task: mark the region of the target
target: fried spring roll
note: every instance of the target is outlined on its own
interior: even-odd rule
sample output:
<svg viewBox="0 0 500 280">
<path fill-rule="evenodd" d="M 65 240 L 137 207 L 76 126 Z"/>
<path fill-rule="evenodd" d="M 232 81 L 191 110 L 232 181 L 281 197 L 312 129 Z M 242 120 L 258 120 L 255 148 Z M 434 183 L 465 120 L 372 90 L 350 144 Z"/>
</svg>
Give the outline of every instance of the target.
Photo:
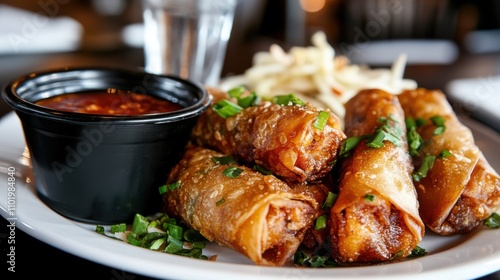
<svg viewBox="0 0 500 280">
<path fill-rule="evenodd" d="M 219 152 L 191 145 L 187 150 L 183 158 L 173 169 L 169 176 L 168 183 L 180 182 L 179 187 L 165 194 L 164 199 L 167 213 L 182 220 L 188 225 L 201 233 L 204 237 L 221 245 L 235 250 L 245 255 L 255 263 L 260 265 L 281 266 L 291 259 L 302 240 L 306 231 L 313 222 L 318 205 L 315 199 L 304 191 L 293 190 L 286 184 L 272 175 L 264 175 L 250 168 L 233 163 L 223 164 L 217 163 L 213 160 L 224 156 Z M 235 178 L 224 174 L 225 170 L 236 169 L 243 171 Z"/>
<path fill-rule="evenodd" d="M 329 192 L 333 191 L 330 187 L 331 185 L 324 182 L 312 184 L 305 184 L 291 185 L 293 192 L 304 193 L 313 198 L 318 203 L 318 207 L 316 213 L 315 211 L 314 219 L 322 215 L 329 215 L 329 208 L 325 207 L 322 207 L 326 200 L 328 196 Z M 329 231 L 328 226 L 320 229 L 316 229 L 314 225 L 310 225 L 312 226 L 307 230 L 300 246 L 304 248 L 311 249 L 317 248 L 326 242 L 328 238 Z"/>
<path fill-rule="evenodd" d="M 421 147 L 418 154 L 413 157 L 416 171 L 420 168 L 426 156 L 430 155 L 437 157 L 425 177 L 415 182 L 420 204 L 420 214 L 425 224 L 433 231 L 442 235 L 460 234 L 469 232 L 480 226 L 484 220 L 494 212 L 500 210 L 500 177 L 489 164 L 476 144 L 471 131 L 460 122 L 442 91 L 419 89 L 404 92 L 398 96 L 407 117 L 423 120 L 425 124 L 418 126 L 416 130 L 426 144 Z M 430 120 L 437 116 L 444 120 L 444 131 L 440 133 L 435 133 L 437 125 Z M 449 151 L 450 155 L 445 157 L 439 156 L 444 151 Z"/>
<path fill-rule="evenodd" d="M 396 96 L 380 90 L 363 90 L 346 103 L 345 131 L 348 137 L 360 137 L 360 141 L 340 163 L 339 195 L 330 212 L 330 232 L 333 251 L 332 255 L 338 262 L 354 264 L 375 263 L 406 258 L 423 238 L 425 227 L 418 213 L 418 203 L 411 176 L 413 168 L 407 146 L 403 112 Z M 383 130 L 394 137 L 393 141 L 384 140 L 382 146 L 372 147 L 372 135 L 377 135 L 377 130 Z"/>
<path fill-rule="evenodd" d="M 228 118 L 223 118 L 209 108 L 200 118 L 192 132 L 192 141 L 198 145 L 216 150 L 224 154 L 231 155 L 246 164 L 255 164 L 260 165 L 287 182 L 311 182 L 322 178 L 330 172 L 338 153 L 338 148 L 345 135 L 341 129 L 340 119 L 330 111 L 323 111 L 317 107 L 292 105 L 288 106 L 275 104 L 268 102 L 264 102 L 259 106 L 253 106 L 245 108 L 239 113 Z M 321 111 L 329 114 L 323 127 L 319 129 L 314 125 Z M 229 98 L 227 94 L 213 89 L 209 89 L 214 97 L 213 104 L 220 100 Z"/>
</svg>

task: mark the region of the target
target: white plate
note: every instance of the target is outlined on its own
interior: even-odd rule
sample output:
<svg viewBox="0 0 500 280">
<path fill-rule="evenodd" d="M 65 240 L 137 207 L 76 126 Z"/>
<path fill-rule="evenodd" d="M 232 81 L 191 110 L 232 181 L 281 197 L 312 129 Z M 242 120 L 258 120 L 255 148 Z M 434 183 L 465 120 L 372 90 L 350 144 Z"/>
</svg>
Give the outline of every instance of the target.
<svg viewBox="0 0 500 280">
<path fill-rule="evenodd" d="M 54 212 L 39 200 L 32 186 L 17 177 L 16 182 L 15 199 L 8 202 L 6 198 L 7 188 L 7 174 L 0 172 L 0 206 L 2 216 L 16 224 L 17 228 L 42 241 L 62 250 L 88 260 L 117 269 L 155 278 L 194 279 L 310 279 L 373 279 L 377 278 L 390 279 L 423 279 L 427 277 L 449 279 L 469 279 L 483 276 L 500 269 L 500 230 L 482 228 L 467 235 L 448 237 L 438 236 L 427 232 L 420 246 L 429 252 L 426 256 L 397 263 L 353 268 L 314 268 L 266 267 L 254 265 L 245 257 L 231 250 L 211 244 L 203 251 L 206 256 L 218 255 L 217 261 L 198 260 L 144 249 L 102 236 L 94 232 L 95 226 L 78 223 L 67 219 Z M 24 141 L 21 126 L 16 115 L 10 113 L 0 120 L 0 159 L 0 171 L 14 165 L 20 173 L 21 177 L 26 177 L 30 170 L 20 166 L 19 158 L 24 149 Z M 474 133 L 478 144 L 496 170 L 500 170 L 500 136 L 472 121 L 464 120 Z M 8 204 L 12 212 L 8 212 Z"/>
<path fill-rule="evenodd" d="M 468 78 L 453 80 L 448 83 L 446 87 L 450 101 L 458 103 L 457 109 L 461 110 L 495 129 L 500 132 L 500 112 L 498 109 L 498 104 L 500 104 L 500 76 L 491 76 L 487 77 Z"/>
</svg>

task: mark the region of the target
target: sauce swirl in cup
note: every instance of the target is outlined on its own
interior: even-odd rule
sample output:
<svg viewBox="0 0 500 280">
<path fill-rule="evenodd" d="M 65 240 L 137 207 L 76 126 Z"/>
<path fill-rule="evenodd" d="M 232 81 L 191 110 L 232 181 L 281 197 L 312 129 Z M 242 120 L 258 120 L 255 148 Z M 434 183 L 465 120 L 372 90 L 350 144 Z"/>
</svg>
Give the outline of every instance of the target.
<svg viewBox="0 0 500 280">
<path fill-rule="evenodd" d="M 111 88 L 106 90 L 100 90 L 75 93 L 68 93 L 40 100 L 35 103 L 38 105 L 57 110 L 73 112 L 102 115 L 140 115 L 171 112 L 182 109 L 182 105 L 166 100 L 149 95 L 130 92 Z"/>
</svg>

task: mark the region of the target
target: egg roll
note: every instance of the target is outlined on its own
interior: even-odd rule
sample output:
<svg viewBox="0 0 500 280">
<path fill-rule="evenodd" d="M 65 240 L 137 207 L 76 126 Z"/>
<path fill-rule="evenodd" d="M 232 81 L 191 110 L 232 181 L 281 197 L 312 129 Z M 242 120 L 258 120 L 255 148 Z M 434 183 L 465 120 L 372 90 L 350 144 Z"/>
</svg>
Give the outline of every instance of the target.
<svg viewBox="0 0 500 280">
<path fill-rule="evenodd" d="M 360 92 L 346 103 L 345 132 L 348 138 L 343 145 L 348 145 L 350 139 L 358 139 L 357 144 L 343 150 L 339 164 L 338 197 L 330 212 L 330 236 L 333 258 L 340 263 L 351 265 L 377 263 L 400 260 L 408 256 L 423 238 L 425 227 L 419 215 L 417 198 L 411 175 L 413 168 L 407 145 L 403 111 L 396 96 L 381 90 L 367 89 Z M 384 138 L 377 138 L 382 134 Z"/>
<path fill-rule="evenodd" d="M 228 158 L 223 154 L 207 148 L 190 145 L 187 149 L 181 160 L 172 170 L 167 181 L 167 185 L 178 184 L 178 187 L 166 192 L 163 197 L 166 213 L 183 221 L 192 228 L 200 232 L 205 238 L 227 248 L 231 248 L 241 253 L 258 265 L 281 266 L 289 261 L 300 244 L 306 231 L 311 225 L 319 207 L 317 201 L 305 191 L 294 190 L 285 183 L 272 175 L 265 175 L 251 168 L 238 164 L 234 161 L 220 163 L 215 159 Z M 241 173 L 231 176 L 228 171 Z"/>
<path fill-rule="evenodd" d="M 420 204 L 420 214 L 425 224 L 433 231 L 441 235 L 447 235 L 467 233 L 479 227 L 485 219 L 500 209 L 500 177 L 487 161 L 479 148 L 476 144 L 471 130 L 460 122 L 451 105 L 442 91 L 420 88 L 404 91 L 398 96 L 407 117 L 416 120 L 420 120 L 420 124 L 415 127 L 423 142 L 413 157 L 415 169 L 419 170 L 425 164 L 425 158 L 430 156 L 435 158 L 431 167 L 426 169 L 427 173 L 425 177 L 419 178 L 414 182 L 416 187 Z M 441 123 L 436 123 L 436 118 L 441 120 Z M 447 152 L 447 157 L 442 153 Z"/>
<path fill-rule="evenodd" d="M 308 105 L 280 105 L 265 100 L 258 105 L 246 107 L 241 112 L 224 119 L 213 110 L 213 106 L 222 99 L 230 99 L 227 93 L 214 89 L 208 91 L 214 96 L 212 106 L 201 115 L 192 132 L 192 142 L 197 145 L 216 150 L 224 154 L 230 155 L 247 165 L 259 165 L 268 170 L 283 180 L 290 183 L 318 181 L 330 172 L 337 157 L 339 145 L 345 136 L 341 128 L 340 118 L 331 112 Z M 320 129 L 315 124 L 320 114 L 328 116 Z"/>
</svg>

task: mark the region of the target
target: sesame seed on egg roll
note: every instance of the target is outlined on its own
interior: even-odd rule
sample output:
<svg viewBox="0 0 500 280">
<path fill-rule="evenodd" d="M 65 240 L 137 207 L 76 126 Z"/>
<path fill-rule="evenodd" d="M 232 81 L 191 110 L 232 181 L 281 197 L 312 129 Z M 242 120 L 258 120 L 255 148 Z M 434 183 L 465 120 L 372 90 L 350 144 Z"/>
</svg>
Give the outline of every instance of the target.
<svg viewBox="0 0 500 280">
<path fill-rule="evenodd" d="M 370 89 L 361 91 L 346 103 L 345 132 L 348 138 L 344 144 L 353 139 L 359 140 L 356 145 L 351 146 L 352 150 L 344 149 L 341 156 L 337 199 L 330 212 L 330 230 L 332 249 L 332 255 L 338 262 L 348 264 L 366 264 L 400 260 L 408 256 L 423 238 L 425 227 L 418 213 L 418 203 L 411 176 L 413 168 L 407 145 L 403 112 L 396 96 L 381 90 Z"/>
<path fill-rule="evenodd" d="M 470 129 L 461 123 L 448 101 L 444 93 L 439 90 L 418 89 L 405 91 L 398 96 L 407 117 L 420 122 L 414 126 L 416 132 L 421 138 L 422 143 L 412 156 L 416 170 L 426 170 L 425 174 L 415 178 L 415 184 L 420 204 L 420 214 L 425 224 L 433 231 L 442 235 L 447 235 L 467 233 L 479 227 L 493 212 L 500 211 L 500 176 L 490 165 L 477 145 Z M 432 164 L 424 163 L 432 158 Z M 430 167 L 421 169 L 426 166 Z"/>
<path fill-rule="evenodd" d="M 290 261 L 302 240 L 306 231 L 311 225 L 316 215 L 319 205 L 313 196 L 304 191 L 294 190 L 285 183 L 273 175 L 265 175 L 251 168 L 238 164 L 234 161 L 223 162 L 216 159 L 228 158 L 223 154 L 213 150 L 191 145 L 187 149 L 181 161 L 174 167 L 169 175 L 167 184 L 178 183 L 178 187 L 164 194 L 165 210 L 167 214 L 181 219 L 189 226 L 198 231 L 207 239 L 225 247 L 231 248 L 246 256 L 256 264 L 272 266 L 281 266 Z"/>
<path fill-rule="evenodd" d="M 341 128 L 341 120 L 329 110 L 325 110 L 308 105 L 281 105 L 268 101 L 264 101 L 257 105 L 245 107 L 238 113 L 226 118 L 220 116 L 213 110 L 214 104 L 223 99 L 230 99 L 227 93 L 213 88 L 208 91 L 214 96 L 212 107 L 202 114 L 192 132 L 192 140 L 195 144 L 216 150 L 224 154 L 231 155 L 247 165 L 257 164 L 269 170 L 278 177 L 290 183 L 318 181 L 329 174 L 337 157 L 339 145 L 345 136 Z M 322 127 L 315 125 L 320 116 L 325 117 Z"/>
</svg>

